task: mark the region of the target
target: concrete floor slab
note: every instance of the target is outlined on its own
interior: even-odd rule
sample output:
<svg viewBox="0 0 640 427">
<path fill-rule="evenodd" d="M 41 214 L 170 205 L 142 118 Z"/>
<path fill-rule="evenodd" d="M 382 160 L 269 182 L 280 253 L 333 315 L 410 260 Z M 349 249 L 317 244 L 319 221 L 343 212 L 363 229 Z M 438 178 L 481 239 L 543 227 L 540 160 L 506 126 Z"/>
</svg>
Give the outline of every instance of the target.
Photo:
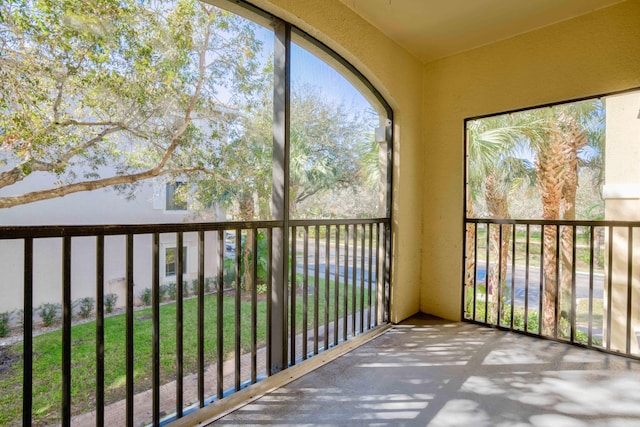
<svg viewBox="0 0 640 427">
<path fill-rule="evenodd" d="M 375 339 L 304 376 L 211 424 L 218 426 L 343 426 L 534 426 L 538 427 L 627 426 L 640 426 L 640 362 L 595 351 L 465 323 L 450 322 L 426 316 L 416 316 L 394 327 Z"/>
</svg>

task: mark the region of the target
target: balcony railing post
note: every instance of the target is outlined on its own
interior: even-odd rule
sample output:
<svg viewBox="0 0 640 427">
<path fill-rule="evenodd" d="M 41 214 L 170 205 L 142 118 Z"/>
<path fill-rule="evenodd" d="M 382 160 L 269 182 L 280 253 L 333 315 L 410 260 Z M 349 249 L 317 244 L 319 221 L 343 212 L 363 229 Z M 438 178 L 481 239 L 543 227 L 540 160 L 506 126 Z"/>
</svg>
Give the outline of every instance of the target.
<svg viewBox="0 0 640 427">
<path fill-rule="evenodd" d="M 125 252 L 126 256 L 126 353 L 126 423 L 128 427 L 134 426 L 134 331 L 134 242 L 134 234 L 126 234 L 126 248 Z"/>
<path fill-rule="evenodd" d="M 152 417 L 154 426 L 160 426 L 160 331 L 160 294 L 159 290 L 160 284 L 160 279 L 159 275 L 160 269 L 159 254 L 160 242 L 159 233 L 154 233 L 152 240 L 152 272 L 151 276 L 152 280 L 152 352 L 153 362 L 152 385 Z"/>
<path fill-rule="evenodd" d="M 71 248 L 71 237 L 67 236 L 63 240 L 63 271 L 62 280 L 63 284 L 62 297 L 62 310 L 63 314 L 62 337 L 63 342 L 62 345 L 62 425 L 66 427 L 70 426 L 71 412 L 71 333 L 72 316 L 71 295 L 71 257 L 72 253 Z"/>
<path fill-rule="evenodd" d="M 33 319 L 33 238 L 29 237 L 24 239 L 24 298 L 23 311 L 24 315 L 23 326 L 23 349 L 24 353 L 23 362 L 23 411 L 22 415 L 23 421 L 23 426 L 32 426 L 32 387 L 33 337 L 32 333 Z"/>
<path fill-rule="evenodd" d="M 96 426 L 100 427 L 104 425 L 104 332 L 104 235 L 98 235 L 96 241 Z"/>
<path fill-rule="evenodd" d="M 270 351 L 271 371 L 275 373 L 287 367 L 288 339 L 287 310 L 289 223 L 289 164 L 290 142 L 289 133 L 290 111 L 290 74 L 291 24 L 280 21 L 275 23 L 274 52 L 274 95 L 273 118 L 273 169 L 272 218 L 283 221 L 283 228 L 275 229 L 273 235 L 273 247 L 272 292 L 270 296 L 272 302 L 271 333 L 272 345 Z"/>
</svg>

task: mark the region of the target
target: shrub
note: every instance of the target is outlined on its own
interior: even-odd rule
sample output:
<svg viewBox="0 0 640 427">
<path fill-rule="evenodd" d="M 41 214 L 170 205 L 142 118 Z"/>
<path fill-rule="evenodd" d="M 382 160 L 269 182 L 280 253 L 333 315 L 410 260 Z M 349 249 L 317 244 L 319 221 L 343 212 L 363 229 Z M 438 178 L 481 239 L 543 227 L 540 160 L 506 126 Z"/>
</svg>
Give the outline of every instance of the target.
<svg viewBox="0 0 640 427">
<path fill-rule="evenodd" d="M 168 296 L 169 300 L 175 300 L 177 295 L 176 284 L 174 283 L 170 283 L 166 285 L 166 292 Z"/>
<path fill-rule="evenodd" d="M 205 293 L 211 293 L 216 288 L 215 283 L 216 283 L 213 277 L 208 277 L 206 278 L 205 279 Z"/>
<path fill-rule="evenodd" d="M 9 334 L 10 328 L 10 321 L 11 313 L 9 312 L 3 312 L 1 313 L 0 314 L 0 337 L 4 337 Z"/>
<path fill-rule="evenodd" d="M 152 292 L 150 288 L 145 288 L 139 295 L 139 297 L 143 305 L 147 306 L 151 305 L 152 301 Z"/>
<path fill-rule="evenodd" d="M 182 285 L 183 293 L 183 298 L 184 298 L 189 296 L 189 292 L 190 286 L 188 281 L 184 280 L 183 281 Z"/>
<path fill-rule="evenodd" d="M 60 304 L 48 303 L 42 303 L 36 310 L 40 316 L 44 325 L 48 327 L 52 325 L 56 321 L 58 317 L 58 311 L 60 308 Z"/>
<path fill-rule="evenodd" d="M 267 290 L 267 284 L 258 284 L 256 288 L 257 295 L 258 294 L 266 294 Z"/>
<path fill-rule="evenodd" d="M 16 311 L 17 322 L 17 326 L 21 328 L 25 327 L 24 326 L 24 310 L 22 309 Z"/>
<path fill-rule="evenodd" d="M 199 281 L 198 279 L 194 279 L 191 283 L 192 294 L 195 296 L 199 295 L 198 294 L 199 288 Z"/>
<path fill-rule="evenodd" d="M 226 269 L 224 273 L 224 280 L 223 280 L 225 289 L 226 288 L 234 288 L 235 286 L 236 276 L 235 269 Z"/>
<path fill-rule="evenodd" d="M 79 313 L 80 317 L 84 319 L 88 318 L 91 314 L 93 310 L 95 305 L 95 301 L 94 298 L 90 297 L 86 297 L 79 300 Z"/>
<path fill-rule="evenodd" d="M 118 299 L 118 295 L 114 293 L 110 293 L 105 295 L 104 301 L 106 313 L 108 314 L 112 313 L 116 305 Z"/>
<path fill-rule="evenodd" d="M 168 286 L 166 285 L 160 285 L 159 288 L 159 299 L 160 301 L 164 301 L 167 297 L 168 291 Z"/>
</svg>

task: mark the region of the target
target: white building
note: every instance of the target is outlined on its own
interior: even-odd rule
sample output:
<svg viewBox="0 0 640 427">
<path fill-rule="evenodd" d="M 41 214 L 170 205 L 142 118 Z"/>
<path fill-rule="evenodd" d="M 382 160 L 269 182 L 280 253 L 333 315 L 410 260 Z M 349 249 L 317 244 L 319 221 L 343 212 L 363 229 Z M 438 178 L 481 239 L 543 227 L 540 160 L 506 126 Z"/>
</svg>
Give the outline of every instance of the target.
<svg viewBox="0 0 640 427">
<path fill-rule="evenodd" d="M 155 224 L 191 222 L 195 220 L 195 213 L 189 209 L 188 203 L 176 202 L 172 194 L 182 183 L 158 181 L 141 183 L 136 189 L 135 197 L 130 198 L 112 189 L 104 189 L 77 193 L 62 197 L 0 210 L 0 224 L 5 226 L 60 225 Z M 62 298 L 62 238 L 34 239 L 34 308 L 44 303 L 60 303 Z M 0 280 L 0 312 L 16 310 L 23 306 L 23 242 L 19 240 L 0 240 L 0 269 L 3 273 Z M 87 297 L 95 298 L 96 286 L 96 239 L 92 237 L 79 237 L 72 240 L 72 300 Z M 106 236 L 105 241 L 105 294 L 114 293 L 118 295 L 117 307 L 125 303 L 125 236 Z M 134 295 L 139 296 L 144 289 L 151 287 L 152 264 L 151 257 L 151 235 L 143 235 L 134 237 Z M 162 284 L 176 283 L 176 234 L 170 233 L 160 235 L 160 279 Z M 183 248 L 185 259 L 183 267 L 184 281 L 190 284 L 198 277 L 198 233 L 184 233 Z M 0 190 L 0 195 L 21 194 L 41 188 L 50 188 L 54 184 L 50 176 L 42 175 L 29 177 L 29 183 L 21 182 Z M 205 253 L 213 253 L 218 236 L 214 233 L 205 233 Z M 213 277 L 217 267 L 215 256 L 205 262 L 205 277 Z M 208 220 L 224 220 L 226 214 L 218 209 L 210 211 Z"/>
</svg>

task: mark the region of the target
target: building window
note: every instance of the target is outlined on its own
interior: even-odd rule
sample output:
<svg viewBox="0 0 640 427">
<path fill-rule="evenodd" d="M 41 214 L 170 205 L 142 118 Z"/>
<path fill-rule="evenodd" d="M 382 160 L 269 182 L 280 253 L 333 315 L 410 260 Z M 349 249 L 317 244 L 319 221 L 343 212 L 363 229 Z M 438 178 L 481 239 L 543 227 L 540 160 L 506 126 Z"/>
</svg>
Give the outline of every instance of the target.
<svg viewBox="0 0 640 427">
<path fill-rule="evenodd" d="M 165 276 L 176 276 L 176 263 L 177 265 L 176 249 L 175 247 L 165 248 Z M 183 247 L 182 274 L 186 274 L 187 256 L 187 246 Z"/>
<path fill-rule="evenodd" d="M 171 183 L 166 183 L 166 210 L 187 210 L 187 203 L 185 199 L 184 201 L 185 196 L 180 189 L 186 183 L 180 182 L 175 182 Z"/>
</svg>

